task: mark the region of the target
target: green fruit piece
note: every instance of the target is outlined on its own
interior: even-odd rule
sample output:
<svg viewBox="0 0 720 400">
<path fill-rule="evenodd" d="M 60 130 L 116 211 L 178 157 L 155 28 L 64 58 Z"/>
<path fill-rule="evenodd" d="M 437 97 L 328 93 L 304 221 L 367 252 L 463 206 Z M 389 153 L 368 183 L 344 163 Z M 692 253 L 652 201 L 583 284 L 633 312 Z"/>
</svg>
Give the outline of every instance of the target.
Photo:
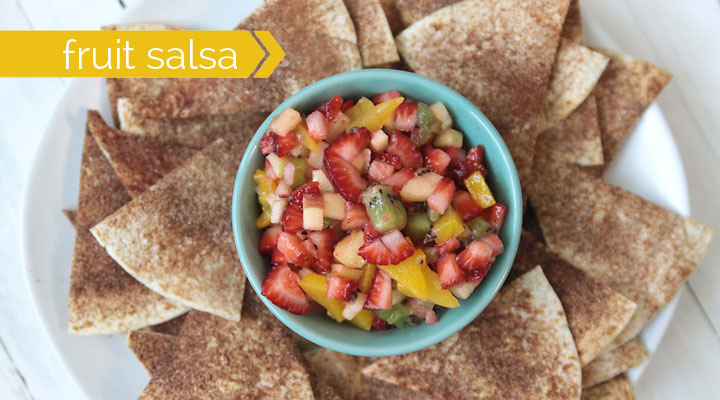
<svg viewBox="0 0 720 400">
<path fill-rule="evenodd" d="M 435 147 L 444 148 L 453 147 L 458 148 L 462 147 L 463 141 L 463 137 L 462 133 L 453 129 L 449 129 L 439 134 L 435 139 L 434 142 Z"/>
<path fill-rule="evenodd" d="M 431 130 L 421 128 L 416 130 L 411 133 L 410 138 L 413 143 L 420 147 L 431 141 L 435 137 L 435 132 Z"/>
<path fill-rule="evenodd" d="M 427 213 L 429 218 L 432 222 L 436 222 L 441 216 L 441 215 L 431 209 L 428 209 Z"/>
<path fill-rule="evenodd" d="M 471 235 L 474 239 L 478 239 L 487 234 L 491 230 L 490 225 L 486 220 L 480 217 L 477 217 L 469 222 L 468 225 L 472 233 Z"/>
<path fill-rule="evenodd" d="M 415 325 L 414 321 L 410 318 L 410 311 L 409 307 L 401 303 L 397 303 L 391 310 L 379 310 L 375 311 L 377 315 L 388 323 L 400 328 Z"/>
<path fill-rule="evenodd" d="M 393 229 L 402 229 L 406 226 L 407 218 L 407 214 L 405 209 L 400 200 L 394 196 L 392 188 L 386 185 L 374 185 L 365 190 L 361 198 L 370 219 L 375 229 L 380 232 L 384 232 Z"/>
<path fill-rule="evenodd" d="M 407 225 L 404 231 L 414 242 L 422 242 L 431 228 L 432 226 L 432 222 L 428 216 L 428 213 L 425 211 L 417 211 L 408 217 Z"/>
<path fill-rule="evenodd" d="M 292 186 L 292 190 L 303 185 L 306 183 L 305 174 L 306 176 L 307 165 L 305 160 L 301 158 L 295 158 L 290 161 L 294 164 L 295 168 L 294 180 Z"/>
<path fill-rule="evenodd" d="M 420 128 L 420 130 L 429 131 L 433 131 L 433 128 L 437 128 L 434 124 L 436 121 L 436 117 L 430 106 L 419 101 L 417 111 L 417 124 Z"/>
</svg>

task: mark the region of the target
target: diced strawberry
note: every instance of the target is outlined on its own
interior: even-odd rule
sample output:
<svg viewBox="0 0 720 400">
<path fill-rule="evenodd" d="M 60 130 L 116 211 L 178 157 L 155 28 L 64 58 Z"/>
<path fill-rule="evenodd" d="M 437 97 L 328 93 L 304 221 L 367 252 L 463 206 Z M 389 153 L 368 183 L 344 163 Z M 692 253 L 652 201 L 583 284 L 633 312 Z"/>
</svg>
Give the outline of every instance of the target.
<svg viewBox="0 0 720 400">
<path fill-rule="evenodd" d="M 502 254 L 504 250 L 504 246 L 498 235 L 495 233 L 491 233 L 485 235 L 480 238 L 480 242 L 481 241 L 485 242 L 490 248 L 492 252 L 492 257 L 496 257 L 501 254 Z"/>
<path fill-rule="evenodd" d="M 450 156 L 451 160 L 449 164 L 451 168 L 455 166 L 460 162 L 465 159 L 467 154 L 465 150 L 461 148 L 448 147 L 443 150 Z"/>
<path fill-rule="evenodd" d="M 321 141 L 326 139 L 329 131 L 329 121 L 323 113 L 319 111 L 315 111 L 306 117 L 306 123 L 308 128 L 308 132 L 309 136 L 317 141 Z"/>
<path fill-rule="evenodd" d="M 398 193 L 406 182 L 415 176 L 414 169 L 412 168 L 404 168 L 394 173 L 392 176 L 391 176 L 382 182 L 382 183 L 391 187 L 395 193 Z"/>
<path fill-rule="evenodd" d="M 444 254 L 448 253 L 453 252 L 460 248 L 460 241 L 456 238 L 452 238 L 448 240 L 435 246 L 437 249 L 439 254 Z"/>
<path fill-rule="evenodd" d="M 305 267 L 309 266 L 314 259 L 313 255 L 298 236 L 292 233 L 282 232 L 278 238 L 277 248 L 286 256 L 290 263 L 300 266 Z"/>
<path fill-rule="evenodd" d="M 303 229 L 303 212 L 300 206 L 292 203 L 288 203 L 283 214 L 282 223 L 282 228 L 284 232 L 295 233 Z"/>
<path fill-rule="evenodd" d="M 425 323 L 430 324 L 434 324 L 438 322 L 438 319 L 436 314 L 434 310 L 431 309 L 426 311 L 425 318 Z"/>
<path fill-rule="evenodd" d="M 289 259 L 281 252 L 276 248 L 272 251 L 271 260 L 271 265 L 275 266 L 280 265 L 286 265 L 290 263 Z"/>
<path fill-rule="evenodd" d="M 417 113 L 418 103 L 410 101 L 405 101 L 396 108 L 395 113 L 395 125 L 396 129 L 406 131 L 410 131 L 416 126 L 417 120 Z"/>
<path fill-rule="evenodd" d="M 364 234 L 365 242 L 370 242 L 382 236 L 382 233 L 377 231 L 374 227 L 372 223 L 366 223 L 363 230 L 364 230 Z"/>
<path fill-rule="evenodd" d="M 263 234 L 259 243 L 259 250 L 260 254 L 265 255 L 271 255 L 273 251 L 277 245 L 278 238 L 283 229 L 279 226 L 272 226 L 267 228 Z"/>
<path fill-rule="evenodd" d="M 275 141 L 272 133 L 268 132 L 269 133 L 264 134 L 259 143 L 259 147 L 263 155 L 267 155 L 274 152 L 273 151 Z"/>
<path fill-rule="evenodd" d="M 364 306 L 366 309 L 377 310 L 388 310 L 392 309 L 392 279 L 385 273 L 381 270 L 377 269 L 368 294 L 368 299 Z"/>
<path fill-rule="evenodd" d="M 482 241 L 476 240 L 469 244 L 457 257 L 457 263 L 463 268 L 468 270 L 479 269 L 489 262 L 492 255 L 492 250 L 488 244 Z"/>
<path fill-rule="evenodd" d="M 297 137 L 294 133 L 290 133 L 285 136 L 280 136 L 273 133 L 265 135 L 270 138 L 264 143 L 261 143 L 261 151 L 266 151 L 269 145 L 270 152 L 275 153 L 279 156 L 282 157 L 291 153 L 292 150 L 296 148 L 299 144 Z"/>
<path fill-rule="evenodd" d="M 266 157 L 265 162 L 265 173 L 267 178 L 273 181 L 279 180 L 270 162 Z"/>
<path fill-rule="evenodd" d="M 483 145 L 479 145 L 469 150 L 466 159 L 484 166 L 485 150 Z"/>
<path fill-rule="evenodd" d="M 347 230 L 364 229 L 365 225 L 370 223 L 370 219 L 364 206 L 360 204 L 347 201 L 345 204 L 345 216 L 342 222 L 342 229 Z"/>
<path fill-rule="evenodd" d="M 305 294 L 299 286 L 300 277 L 286 265 L 273 267 L 269 272 L 262 283 L 262 289 L 261 294 L 270 300 L 273 304 L 294 314 L 302 315 L 310 312 L 310 305 Z"/>
<path fill-rule="evenodd" d="M 318 109 L 319 111 L 323 112 L 328 120 L 333 121 L 335 120 L 341 110 L 343 104 L 343 100 L 341 96 L 337 95 L 329 100 L 322 104 Z"/>
<path fill-rule="evenodd" d="M 324 152 L 326 158 L 332 155 L 338 156 L 347 161 L 351 162 L 369 145 L 371 134 L 366 127 L 362 127 L 358 128 L 354 128 L 346 135 L 341 137 L 331 144 Z"/>
<path fill-rule="evenodd" d="M 486 276 L 489 271 L 491 267 L 491 263 L 487 262 L 486 264 L 477 269 L 470 270 L 466 272 L 466 276 L 465 280 L 468 282 L 479 282 Z"/>
<path fill-rule="evenodd" d="M 379 160 L 374 160 L 376 161 L 372 161 L 368 170 L 368 178 L 373 181 L 381 183 L 390 177 L 395 172 L 395 168 L 391 165 L 385 163 Z"/>
<path fill-rule="evenodd" d="M 333 259 L 333 252 L 336 242 L 336 236 L 333 229 L 328 228 L 324 230 L 311 232 L 308 234 L 309 240 L 313 243 L 317 250 L 317 258 L 313 265 L 313 269 L 320 274 L 326 274 L 330 271 Z"/>
<path fill-rule="evenodd" d="M 389 265 L 395 263 L 396 258 L 384 244 L 381 239 L 377 239 L 366 243 L 359 249 L 358 253 L 366 262 L 378 265 Z"/>
<path fill-rule="evenodd" d="M 469 193 L 463 190 L 457 190 L 454 197 L 453 202 L 453 207 L 457 210 L 464 222 L 470 221 L 481 215 L 483 208 L 473 199 Z"/>
<path fill-rule="evenodd" d="M 423 156 L 418 148 L 410 139 L 410 138 L 401 132 L 397 131 L 391 135 L 388 146 L 386 149 L 387 153 L 398 156 L 403 166 L 411 168 L 420 168 L 423 164 Z"/>
<path fill-rule="evenodd" d="M 307 250 L 311 255 L 313 260 L 316 260 L 318 257 L 318 253 L 317 249 L 313 243 L 308 239 L 304 239 L 303 241 L 302 239 L 302 244 Z M 302 267 L 309 266 L 304 264 L 303 264 Z"/>
<path fill-rule="evenodd" d="M 395 90 L 391 90 L 386 92 L 375 95 L 372 99 L 373 103 L 376 105 L 386 101 L 392 99 L 392 98 L 403 97 L 401 93 L 399 91 Z"/>
<path fill-rule="evenodd" d="M 460 267 L 457 262 L 455 253 L 450 252 L 443 255 L 440 260 L 437 266 L 437 273 L 442 288 L 446 289 L 455 285 L 465 280 L 465 272 Z"/>
<path fill-rule="evenodd" d="M 444 175 L 448 166 L 450 165 L 451 158 L 446 152 L 440 149 L 435 148 L 428 144 L 423 147 L 423 151 L 425 155 L 425 166 L 433 170 L 439 174 Z"/>
<path fill-rule="evenodd" d="M 411 214 L 425 209 L 426 206 L 425 202 L 408 202 L 402 201 L 402 203 L 406 210 L 409 216 Z"/>
<path fill-rule="evenodd" d="M 393 328 L 393 326 L 388 323 L 384 320 L 378 317 L 379 316 L 374 316 L 373 319 L 372 324 L 372 328 L 376 330 L 388 330 Z"/>
<path fill-rule="evenodd" d="M 454 182 L 448 178 L 442 178 L 438 184 L 434 192 L 427 198 L 428 207 L 432 210 L 441 215 L 445 213 L 454 197 L 456 190 Z"/>
<path fill-rule="evenodd" d="M 347 111 L 349 109 L 354 106 L 354 99 L 350 98 L 350 99 L 345 100 L 341 106 L 341 110 L 343 113 Z"/>
<path fill-rule="evenodd" d="M 484 166 L 484 146 L 479 145 L 469 151 L 467 157 L 449 169 L 448 175 L 454 179 L 459 186 L 464 184 L 465 179 L 477 171 L 480 171 L 484 176 L 488 173 Z"/>
<path fill-rule="evenodd" d="M 297 188 L 290 194 L 289 198 L 291 203 L 298 206 L 302 211 L 303 207 L 303 198 L 305 194 L 320 194 L 319 183 L 317 182 L 311 182 L 301 186 Z"/>
<path fill-rule="evenodd" d="M 351 279 L 334 276 L 328 276 L 326 279 L 327 284 L 326 297 L 328 298 L 346 302 L 351 300 L 353 293 L 357 287 L 357 282 Z"/>
<path fill-rule="evenodd" d="M 507 214 L 508 210 L 507 206 L 500 203 L 495 203 L 494 205 L 483 210 L 480 216 L 484 219 L 489 222 L 492 227 L 497 231 L 501 229 Z"/>
<path fill-rule="evenodd" d="M 394 265 L 404 260 L 409 257 L 414 253 L 414 249 L 413 245 L 409 243 L 398 229 L 392 229 L 381 237 L 380 239 L 387 248 L 393 255 L 395 258 Z"/>
<path fill-rule="evenodd" d="M 390 154 L 383 152 L 374 154 L 373 160 L 378 160 L 386 164 L 390 165 L 396 169 L 402 168 L 402 164 L 400 158 L 396 155 Z"/>
<path fill-rule="evenodd" d="M 340 157 L 333 155 L 328 155 L 326 150 L 324 161 L 325 171 L 336 192 L 342 196 L 347 201 L 358 202 L 362 193 L 367 186 L 367 182 L 361 175 L 360 171 L 349 162 Z"/>
</svg>

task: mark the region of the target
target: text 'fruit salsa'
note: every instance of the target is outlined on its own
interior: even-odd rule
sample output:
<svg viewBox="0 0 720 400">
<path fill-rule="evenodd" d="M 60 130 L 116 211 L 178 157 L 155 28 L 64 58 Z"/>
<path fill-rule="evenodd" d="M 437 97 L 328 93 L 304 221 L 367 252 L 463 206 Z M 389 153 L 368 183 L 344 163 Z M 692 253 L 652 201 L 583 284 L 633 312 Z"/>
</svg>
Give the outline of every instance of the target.
<svg viewBox="0 0 720 400">
<path fill-rule="evenodd" d="M 356 101 L 335 96 L 306 116 L 289 107 L 276 117 L 259 143 L 265 158 L 265 168 L 256 170 L 254 176 L 262 212 L 256 222 L 257 229 L 264 229 L 258 251 L 271 258 L 272 267 L 262 283 L 262 294 L 279 307 L 296 314 L 306 314 L 313 308 L 311 301 L 325 308 L 329 316 L 339 322 L 346 320 L 364 330 L 411 326 L 421 322 L 436 324 L 438 306 L 452 308 L 460 306 L 457 298 L 466 299 L 486 275 L 496 257 L 503 252 L 503 244 L 497 234 L 507 214 L 507 207 L 496 202 L 485 180 L 484 147 L 480 145 L 467 151 L 463 149 L 463 133 L 452 129 L 453 121 L 446 107 L 440 102 L 430 105 L 405 99 L 400 92 L 394 90 Z"/>
</svg>

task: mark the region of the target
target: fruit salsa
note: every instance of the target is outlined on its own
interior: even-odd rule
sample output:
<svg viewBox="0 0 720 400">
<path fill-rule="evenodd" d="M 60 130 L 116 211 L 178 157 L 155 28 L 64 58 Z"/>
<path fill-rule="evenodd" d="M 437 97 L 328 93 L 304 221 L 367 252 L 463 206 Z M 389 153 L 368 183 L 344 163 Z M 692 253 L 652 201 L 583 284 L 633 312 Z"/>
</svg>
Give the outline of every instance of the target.
<svg viewBox="0 0 720 400">
<path fill-rule="evenodd" d="M 265 167 L 253 173 L 262 212 L 255 222 L 258 229 L 264 229 L 259 245 L 259 253 L 270 257 L 271 268 L 262 284 L 262 294 L 277 306 L 295 314 L 305 314 L 320 306 L 337 322 L 347 321 L 365 330 L 412 326 L 422 322 L 437 323 L 439 307 L 452 308 L 460 306 L 457 297 L 466 300 L 486 275 L 496 257 L 504 251 L 498 233 L 509 209 L 496 201 L 485 179 L 484 147 L 480 145 L 466 151 L 463 147 L 463 134 L 452 128 L 453 122 L 449 112 L 441 102 L 429 105 L 407 99 L 398 91 L 392 90 L 372 97 L 355 100 L 334 96 L 306 116 L 289 107 L 272 120 L 269 129 L 260 140 L 260 149 L 265 158 Z"/>
</svg>

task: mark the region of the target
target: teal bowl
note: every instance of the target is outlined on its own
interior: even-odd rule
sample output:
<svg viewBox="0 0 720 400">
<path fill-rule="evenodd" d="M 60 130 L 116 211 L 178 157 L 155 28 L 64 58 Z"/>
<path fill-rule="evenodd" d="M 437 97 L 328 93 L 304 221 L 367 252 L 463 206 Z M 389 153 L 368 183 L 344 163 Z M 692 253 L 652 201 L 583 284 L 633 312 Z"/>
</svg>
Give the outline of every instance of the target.
<svg viewBox="0 0 720 400">
<path fill-rule="evenodd" d="M 297 334 L 318 345 L 338 352 L 363 356 L 387 356 L 407 353 L 419 350 L 444 340 L 470 323 L 482 312 L 501 288 L 509 272 L 517 250 L 521 231 L 522 213 L 521 191 L 516 168 L 504 141 L 484 114 L 459 93 L 433 80 L 411 73 L 397 70 L 367 69 L 340 74 L 319 81 L 301 90 L 283 103 L 266 119 L 249 144 L 242 160 L 235 182 L 232 205 L 232 223 L 235 242 L 240 259 L 250 284 L 273 314 Z M 346 322 L 338 323 L 322 313 L 311 313 L 301 316 L 292 314 L 274 305 L 260 294 L 262 282 L 270 267 L 268 261 L 257 252 L 260 234 L 254 225 L 260 209 L 252 176 L 255 169 L 264 167 L 264 159 L 259 149 L 259 141 L 268 128 L 272 118 L 286 108 L 291 107 L 303 113 L 309 113 L 320 104 L 335 95 L 355 99 L 391 90 L 398 90 L 410 98 L 430 104 L 439 101 L 444 103 L 452 116 L 455 128 L 465 133 L 465 147 L 483 144 L 486 150 L 486 164 L 489 170 L 488 181 L 496 199 L 510 208 L 500 235 L 505 247 L 504 253 L 497 258 L 488 274 L 467 300 L 460 300 L 461 307 L 441 311 L 437 324 L 421 324 L 417 326 L 383 331 L 364 331 Z"/>
</svg>

